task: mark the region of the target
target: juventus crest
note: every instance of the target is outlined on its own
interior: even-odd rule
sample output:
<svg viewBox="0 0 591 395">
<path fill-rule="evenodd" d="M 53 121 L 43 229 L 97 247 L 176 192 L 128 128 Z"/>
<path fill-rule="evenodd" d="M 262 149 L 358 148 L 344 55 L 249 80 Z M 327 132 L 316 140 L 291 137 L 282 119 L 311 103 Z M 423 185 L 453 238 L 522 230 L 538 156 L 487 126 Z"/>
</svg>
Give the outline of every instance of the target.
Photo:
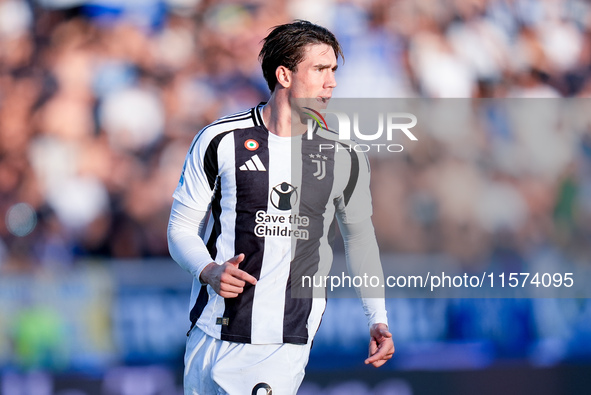
<svg viewBox="0 0 591 395">
<path fill-rule="evenodd" d="M 310 156 L 312 163 L 316 164 L 316 171 L 312 174 L 319 180 L 321 180 L 325 178 L 326 174 L 326 163 L 327 157 L 319 153 L 317 154 L 309 154 L 309 158 Z"/>
</svg>

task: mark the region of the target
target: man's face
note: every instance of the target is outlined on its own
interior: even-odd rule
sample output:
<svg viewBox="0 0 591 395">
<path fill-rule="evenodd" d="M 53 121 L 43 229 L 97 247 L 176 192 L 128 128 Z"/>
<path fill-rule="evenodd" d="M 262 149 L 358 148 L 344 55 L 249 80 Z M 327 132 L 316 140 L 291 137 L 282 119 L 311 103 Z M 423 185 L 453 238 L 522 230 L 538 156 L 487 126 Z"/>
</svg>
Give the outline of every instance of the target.
<svg viewBox="0 0 591 395">
<path fill-rule="evenodd" d="M 332 91 L 336 86 L 335 74 L 337 67 L 337 59 L 334 51 L 331 46 L 324 44 L 315 44 L 306 46 L 304 59 L 297 66 L 296 72 L 292 73 L 291 98 L 300 98 L 313 99 L 311 105 L 317 108 L 325 108 L 332 95 Z"/>
</svg>

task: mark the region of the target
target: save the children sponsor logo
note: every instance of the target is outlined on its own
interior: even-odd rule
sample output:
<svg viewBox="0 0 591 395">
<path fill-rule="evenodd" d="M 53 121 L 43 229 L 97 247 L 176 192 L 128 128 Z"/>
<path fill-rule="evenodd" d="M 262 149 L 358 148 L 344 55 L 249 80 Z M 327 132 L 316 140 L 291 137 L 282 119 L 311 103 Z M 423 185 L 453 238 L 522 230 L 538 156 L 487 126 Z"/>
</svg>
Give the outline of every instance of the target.
<svg viewBox="0 0 591 395">
<path fill-rule="evenodd" d="M 272 204 L 276 209 L 284 211 L 289 210 L 296 204 L 298 197 L 297 187 L 294 186 L 286 182 L 283 182 L 273 187 L 271 193 L 270 200 Z"/>
<path fill-rule="evenodd" d="M 279 211 L 279 213 L 262 210 L 257 211 L 255 215 L 255 224 L 254 232 L 257 237 L 290 237 L 298 239 L 308 240 L 309 236 L 309 232 L 306 228 L 310 224 L 310 220 L 308 216 L 295 214 L 291 212 L 292 208 L 297 204 L 298 196 L 298 192 L 296 187 L 287 182 L 282 182 L 271 189 L 270 200 L 272 206 Z"/>
<path fill-rule="evenodd" d="M 269 213 L 263 210 L 258 210 L 255 215 L 255 222 L 256 224 L 254 230 L 256 236 L 261 237 L 291 237 L 298 239 L 309 240 L 309 232 L 306 228 L 310 223 L 309 217 L 307 216 L 295 214 L 277 214 Z"/>
</svg>

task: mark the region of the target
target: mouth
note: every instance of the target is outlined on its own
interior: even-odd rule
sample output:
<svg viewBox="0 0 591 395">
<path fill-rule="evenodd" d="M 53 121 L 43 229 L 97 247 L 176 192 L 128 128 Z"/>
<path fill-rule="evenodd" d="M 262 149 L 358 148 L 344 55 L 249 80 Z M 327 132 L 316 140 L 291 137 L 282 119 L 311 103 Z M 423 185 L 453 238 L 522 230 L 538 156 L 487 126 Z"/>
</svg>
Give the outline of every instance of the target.
<svg viewBox="0 0 591 395">
<path fill-rule="evenodd" d="M 318 101 L 323 103 L 324 104 L 328 103 L 328 102 L 331 98 L 331 96 L 320 96 L 319 98 L 318 96 Z"/>
</svg>

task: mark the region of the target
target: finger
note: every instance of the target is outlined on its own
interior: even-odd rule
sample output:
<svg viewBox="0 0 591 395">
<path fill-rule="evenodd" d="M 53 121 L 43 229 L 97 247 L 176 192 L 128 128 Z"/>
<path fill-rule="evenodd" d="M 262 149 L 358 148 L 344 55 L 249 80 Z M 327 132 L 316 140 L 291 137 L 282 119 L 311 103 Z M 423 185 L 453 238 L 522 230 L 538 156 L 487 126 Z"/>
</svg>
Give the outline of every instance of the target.
<svg viewBox="0 0 591 395">
<path fill-rule="evenodd" d="M 244 271 L 239 269 L 235 269 L 238 271 L 233 271 L 232 274 L 235 278 L 245 281 L 253 285 L 257 284 L 257 279 L 251 275 Z"/>
<path fill-rule="evenodd" d="M 391 341 L 391 335 L 388 331 L 388 333 L 384 335 L 380 334 L 375 338 L 378 344 L 381 344 L 387 341 Z"/>
<path fill-rule="evenodd" d="M 385 346 L 384 344 L 380 344 L 380 346 L 376 349 L 378 350 L 371 353 L 370 357 L 366 359 L 365 363 L 368 364 L 376 362 L 383 359 L 390 359 L 391 357 L 391 353 L 388 358 L 386 358 L 390 350 L 390 347 Z"/>
<path fill-rule="evenodd" d="M 388 348 L 383 348 L 373 355 L 366 359 L 365 363 L 367 364 L 371 364 L 376 367 L 380 366 L 384 363 L 392 358 L 394 352 L 393 347 L 390 351 Z"/>
<path fill-rule="evenodd" d="M 367 364 L 371 363 L 370 359 L 376 352 L 378 348 L 376 343 L 375 338 L 371 338 L 369 345 L 369 350 L 368 357 L 365 361 L 365 364 Z"/>
<path fill-rule="evenodd" d="M 247 282 L 253 285 L 257 284 L 257 279 L 251 275 L 244 271 L 239 269 L 238 268 L 239 263 L 243 261 L 246 256 L 242 253 L 232 258 L 227 261 L 236 270 L 228 272 L 234 277 Z"/>
<path fill-rule="evenodd" d="M 245 283 L 245 281 L 241 280 L 237 274 L 238 273 L 236 273 L 232 271 L 227 271 L 223 273 L 222 273 L 220 277 L 220 284 L 227 284 L 239 287 L 244 287 Z M 233 270 L 237 270 L 239 269 L 235 269 Z"/>
<path fill-rule="evenodd" d="M 243 292 L 243 287 L 231 285 L 226 283 L 222 283 L 221 285 L 220 283 L 220 291 L 223 292 L 239 294 Z"/>
<path fill-rule="evenodd" d="M 371 338 L 369 345 L 369 356 L 374 355 L 378 348 L 378 344 L 375 339 L 375 338 Z"/>
<path fill-rule="evenodd" d="M 370 331 L 370 336 L 371 336 L 375 337 L 378 341 L 379 342 L 383 341 L 386 338 L 391 338 L 392 336 L 391 331 L 390 333 L 386 325 L 382 324 L 376 324 Z"/>
<path fill-rule="evenodd" d="M 231 264 L 237 268 L 240 263 L 244 260 L 245 256 L 243 253 L 241 253 L 229 259 L 227 262 Z"/>
<path fill-rule="evenodd" d="M 365 364 L 373 364 L 379 361 L 385 361 L 391 358 L 391 355 L 390 357 L 386 357 L 386 353 L 385 352 L 383 353 L 380 352 L 376 353 L 365 360 Z"/>
<path fill-rule="evenodd" d="M 235 298 L 239 295 L 238 293 L 228 292 L 222 292 L 222 291 L 218 294 L 224 298 Z"/>
</svg>

